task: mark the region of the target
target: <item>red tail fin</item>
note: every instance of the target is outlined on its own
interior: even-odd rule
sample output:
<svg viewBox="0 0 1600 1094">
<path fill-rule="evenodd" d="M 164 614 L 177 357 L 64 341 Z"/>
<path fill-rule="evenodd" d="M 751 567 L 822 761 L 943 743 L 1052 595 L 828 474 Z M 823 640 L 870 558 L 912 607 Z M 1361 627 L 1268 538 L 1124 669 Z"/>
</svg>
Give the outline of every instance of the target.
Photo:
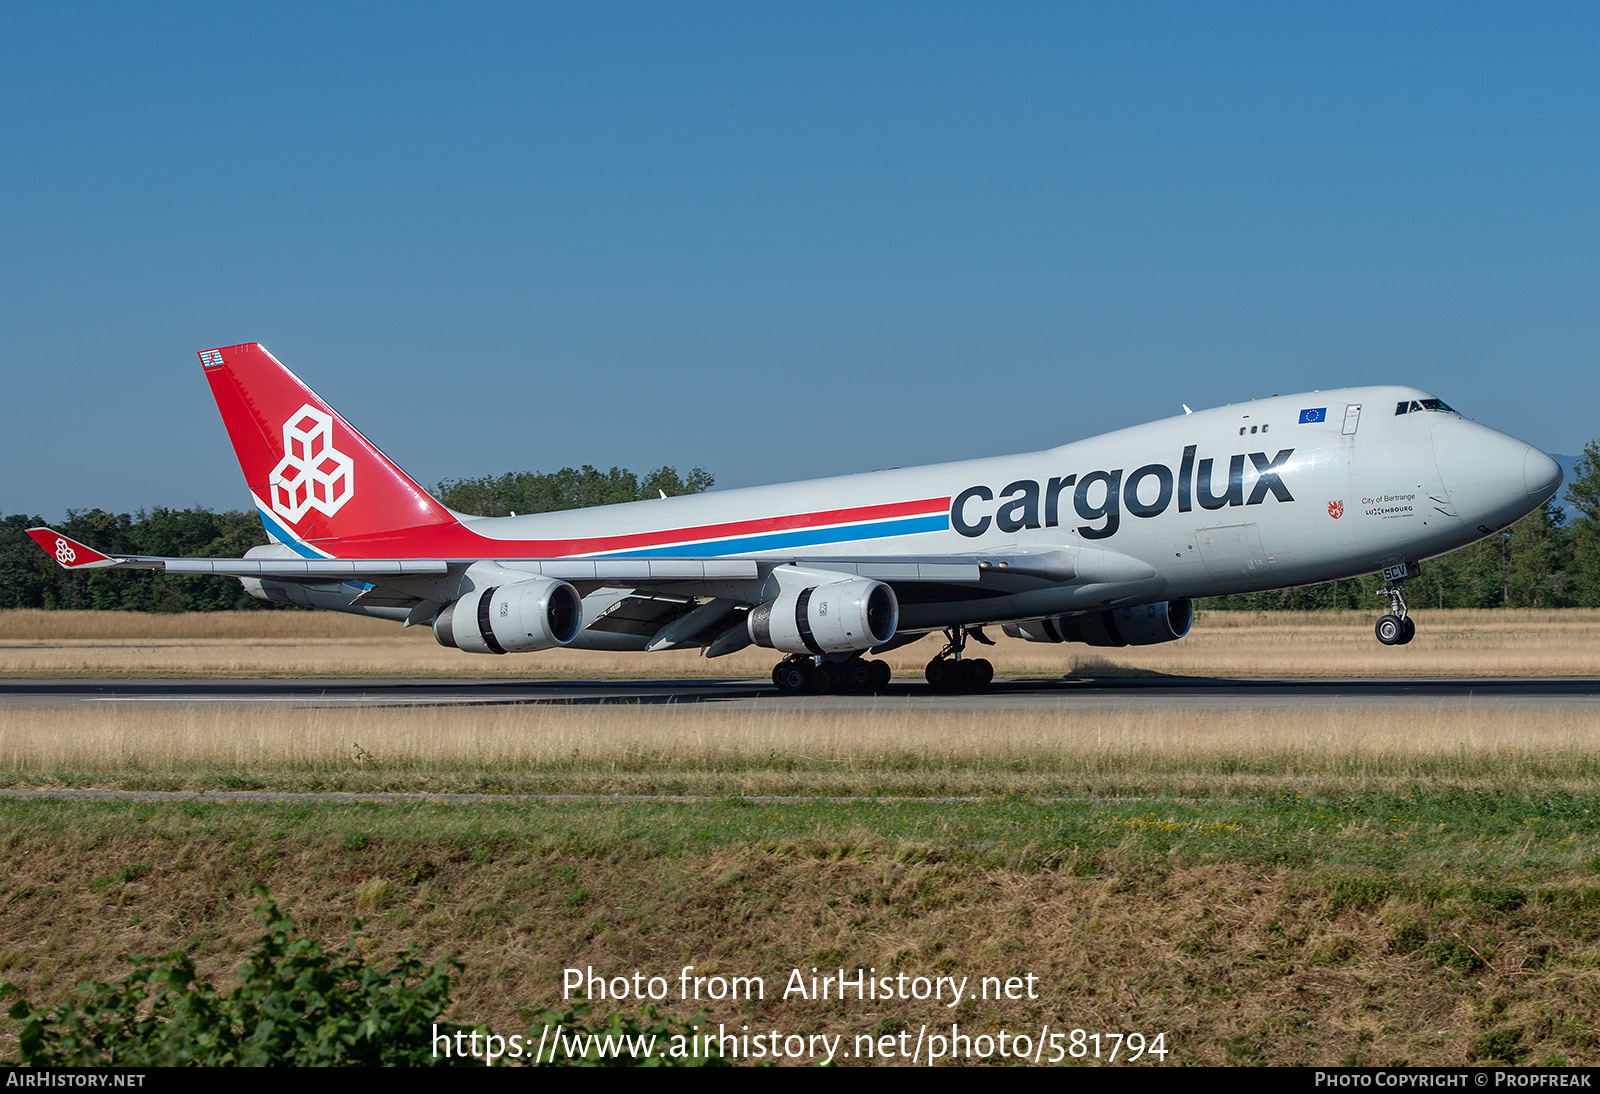
<svg viewBox="0 0 1600 1094">
<path fill-rule="evenodd" d="M 455 521 L 447 511 L 259 344 L 251 343 L 199 352 L 199 356 L 247 482 L 271 533 L 287 532 L 290 540 L 325 540 Z"/>
</svg>

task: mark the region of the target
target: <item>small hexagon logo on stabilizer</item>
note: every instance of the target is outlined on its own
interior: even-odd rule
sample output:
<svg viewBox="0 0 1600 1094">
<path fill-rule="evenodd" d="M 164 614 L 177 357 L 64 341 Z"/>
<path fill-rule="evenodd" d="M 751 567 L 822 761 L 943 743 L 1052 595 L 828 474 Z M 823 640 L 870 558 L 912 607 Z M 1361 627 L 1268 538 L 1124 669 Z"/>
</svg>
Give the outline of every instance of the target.
<svg viewBox="0 0 1600 1094">
<path fill-rule="evenodd" d="M 307 404 L 294 413 L 283 426 L 284 456 L 273 470 L 270 481 L 270 500 L 273 510 L 293 523 L 299 522 L 311 508 L 331 517 L 353 496 L 353 460 L 333 446 L 331 417 Z"/>
</svg>

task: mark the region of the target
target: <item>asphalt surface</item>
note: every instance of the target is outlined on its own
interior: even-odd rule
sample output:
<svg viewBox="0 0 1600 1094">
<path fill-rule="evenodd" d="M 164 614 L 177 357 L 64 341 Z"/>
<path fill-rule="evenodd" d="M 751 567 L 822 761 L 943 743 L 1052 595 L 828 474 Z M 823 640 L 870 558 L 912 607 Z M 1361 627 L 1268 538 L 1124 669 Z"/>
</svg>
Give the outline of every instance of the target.
<svg viewBox="0 0 1600 1094">
<path fill-rule="evenodd" d="M 716 704 L 768 709 L 823 710 L 1251 710 L 1420 707 L 1511 709 L 1532 708 L 1600 711 L 1600 678 L 1291 678 L 1237 679 L 1146 676 L 1041 680 L 1000 680 L 978 694 L 936 694 L 921 682 L 895 682 L 884 695 L 783 695 L 764 680 L 666 680 L 516 681 L 425 679 L 236 679 L 162 680 L 100 679 L 0 680 L 0 705 L 15 707 L 90 703 L 285 704 L 302 707 L 369 706 L 456 706 L 538 704 L 599 705 Z"/>
</svg>

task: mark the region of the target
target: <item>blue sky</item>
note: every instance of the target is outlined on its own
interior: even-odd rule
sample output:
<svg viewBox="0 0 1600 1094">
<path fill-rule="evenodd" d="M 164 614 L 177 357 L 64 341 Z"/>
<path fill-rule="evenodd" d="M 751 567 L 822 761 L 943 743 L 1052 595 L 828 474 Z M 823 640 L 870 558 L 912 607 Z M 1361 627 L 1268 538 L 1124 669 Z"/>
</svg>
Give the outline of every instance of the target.
<svg viewBox="0 0 1600 1094">
<path fill-rule="evenodd" d="M 567 465 L 707 467 L 725 487 L 1040 448 L 1193 407 L 1320 387 L 1391 381 L 1427 387 L 1469 415 L 1558 453 L 1600 437 L 1595 375 L 1600 339 L 1600 10 L 1591 5 L 679 4 L 6 5 L 1 9 L 0 348 L 8 400 L 0 510 L 58 517 L 68 508 L 239 507 L 248 501 L 193 351 L 260 340 L 420 481 Z"/>
</svg>

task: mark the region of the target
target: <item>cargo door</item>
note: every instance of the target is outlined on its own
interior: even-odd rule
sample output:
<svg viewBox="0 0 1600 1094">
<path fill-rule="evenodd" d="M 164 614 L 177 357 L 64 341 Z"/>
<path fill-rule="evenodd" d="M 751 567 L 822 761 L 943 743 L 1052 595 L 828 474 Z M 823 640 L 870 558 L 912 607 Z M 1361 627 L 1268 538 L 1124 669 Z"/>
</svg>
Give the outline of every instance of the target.
<svg viewBox="0 0 1600 1094">
<path fill-rule="evenodd" d="M 1244 523 L 1196 530 L 1196 545 L 1208 573 L 1215 581 L 1229 585 L 1270 586 L 1275 579 L 1272 559 L 1264 550 L 1256 523 Z"/>
</svg>

